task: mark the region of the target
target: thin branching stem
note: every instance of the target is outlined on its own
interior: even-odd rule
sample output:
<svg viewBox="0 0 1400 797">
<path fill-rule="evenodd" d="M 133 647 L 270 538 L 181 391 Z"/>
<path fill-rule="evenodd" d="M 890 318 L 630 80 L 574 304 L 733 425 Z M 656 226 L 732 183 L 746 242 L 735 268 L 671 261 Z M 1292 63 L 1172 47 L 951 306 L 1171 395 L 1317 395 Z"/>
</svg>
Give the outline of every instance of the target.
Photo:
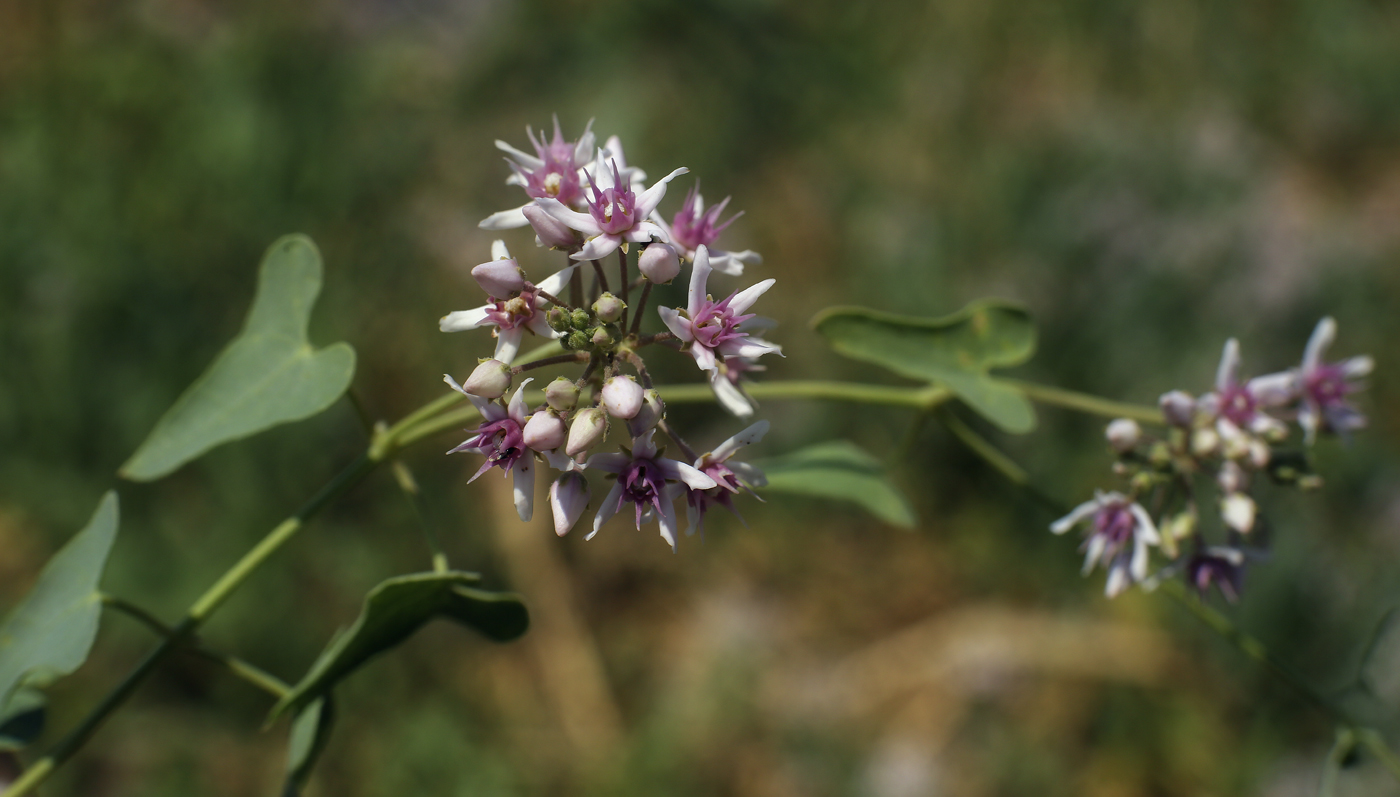
<svg viewBox="0 0 1400 797">
<path fill-rule="evenodd" d="M 601 262 L 597 260 L 590 260 L 593 267 L 597 281 L 596 284 L 602 292 L 610 292 L 609 285 Z"/>
<path fill-rule="evenodd" d="M 629 335 L 635 337 L 639 334 L 643 313 L 645 309 L 652 290 L 653 285 L 650 280 L 645 280 L 642 286 L 642 291 L 635 312 L 634 312 Z"/>
<path fill-rule="evenodd" d="M 553 356 L 518 365 L 511 368 L 512 375 L 517 375 L 534 369 L 567 363 L 580 363 L 588 361 L 590 357 L 589 353 L 579 351 Z"/>
<path fill-rule="evenodd" d="M 630 283 L 628 271 L 628 255 L 624 248 L 618 248 L 618 253 L 620 276 L 620 283 L 621 299 L 624 304 L 621 319 L 620 328 L 626 330 L 628 326 L 628 310 L 627 305 L 629 297 L 629 291 Z"/>
</svg>

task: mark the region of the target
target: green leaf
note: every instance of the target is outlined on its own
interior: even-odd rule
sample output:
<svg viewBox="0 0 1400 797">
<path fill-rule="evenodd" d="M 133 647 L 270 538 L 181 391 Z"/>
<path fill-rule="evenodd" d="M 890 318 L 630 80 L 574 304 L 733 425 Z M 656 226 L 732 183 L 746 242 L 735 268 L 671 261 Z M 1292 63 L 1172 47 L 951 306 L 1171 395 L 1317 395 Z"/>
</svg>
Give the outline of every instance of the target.
<svg viewBox="0 0 1400 797">
<path fill-rule="evenodd" d="M 295 797 L 300 794 L 316 762 L 328 742 L 335 715 L 333 697 L 329 694 L 312 702 L 297 714 L 293 721 L 290 735 L 286 781 L 282 797 Z"/>
<path fill-rule="evenodd" d="M 516 594 L 487 592 L 466 586 L 479 582 L 479 575 L 462 572 L 414 574 L 388 579 L 375 587 L 367 596 L 361 614 L 352 627 L 333 639 L 305 677 L 272 710 L 269 721 L 288 711 L 299 712 L 371 658 L 401 643 L 434 617 L 443 617 L 473 628 L 495 641 L 509 641 L 522 635 L 528 627 L 528 613 L 521 599 Z"/>
<path fill-rule="evenodd" d="M 29 688 L 22 688 L 13 695 L 0 718 L 0 753 L 19 751 L 31 743 L 42 733 L 46 718 L 46 699 L 42 692 Z"/>
<path fill-rule="evenodd" d="M 1026 433 L 1035 427 L 1035 413 L 1022 390 L 988 375 L 991 368 L 1020 365 L 1033 354 L 1036 343 L 1036 329 L 1024 307 L 994 299 L 972 303 L 953 315 L 935 319 L 900 316 L 863 308 L 839 307 L 825 309 L 813 319 L 813 326 L 836 351 L 850 358 L 883 366 L 903 376 L 943 384 L 968 405 L 1007 432 Z"/>
<path fill-rule="evenodd" d="M 768 483 L 759 491 L 796 494 L 856 503 L 881 520 L 900 528 L 913 528 L 918 520 L 903 494 L 887 480 L 880 461 L 849 441 L 837 440 L 814 445 L 789 454 L 755 463 L 765 474 Z"/>
<path fill-rule="evenodd" d="M 24 687 L 41 688 L 74 671 L 86 661 L 97 633 L 102 607 L 98 584 L 117 532 L 119 510 L 116 492 L 109 491 L 102 499 L 87 526 L 70 540 L 45 566 L 32 590 L 0 625 L 0 717 L 11 717 L 17 694 Z"/>
<path fill-rule="evenodd" d="M 214 447 L 287 422 L 305 419 L 326 409 L 348 388 L 355 368 L 355 351 L 343 341 L 316 351 L 308 341 L 307 330 L 312 307 L 322 285 L 322 262 L 315 246 L 305 235 L 288 235 L 271 245 L 261 264 L 256 298 L 242 331 L 162 417 L 144 442 L 120 470 L 122 476 L 139 482 L 160 478 Z"/>
</svg>

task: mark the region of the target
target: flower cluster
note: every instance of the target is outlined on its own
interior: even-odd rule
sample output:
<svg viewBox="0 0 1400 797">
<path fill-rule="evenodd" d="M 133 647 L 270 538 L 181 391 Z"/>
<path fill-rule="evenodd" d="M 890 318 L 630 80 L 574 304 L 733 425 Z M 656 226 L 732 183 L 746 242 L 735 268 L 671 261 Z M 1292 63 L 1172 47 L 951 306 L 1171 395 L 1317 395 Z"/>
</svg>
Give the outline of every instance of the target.
<svg viewBox="0 0 1400 797">
<path fill-rule="evenodd" d="M 1226 343 L 1213 390 L 1197 397 L 1180 390 L 1162 395 L 1160 406 L 1167 430 L 1164 435 L 1147 435 L 1135 420 L 1119 419 L 1109 423 L 1105 436 L 1120 458 L 1114 469 L 1131 484 L 1129 493 L 1101 493 L 1051 525 L 1057 535 L 1083 522 L 1087 527 L 1085 573 L 1101 562 L 1108 571 L 1106 592 L 1111 598 L 1135 583 L 1149 581 L 1149 548 L 1156 547 L 1171 563 L 1161 573 L 1182 572 L 1190 585 L 1203 593 L 1213 585 L 1231 602 L 1239 597 L 1246 562 L 1261 556 L 1261 514 L 1250 488 L 1263 475 L 1277 483 L 1306 489 L 1319 486 L 1321 480 L 1309 470 L 1307 450 L 1322 433 L 1345 437 L 1365 426 L 1365 417 L 1351 404 L 1350 395 L 1363 387 L 1358 380 L 1370 373 L 1374 362 L 1366 355 L 1335 362 L 1324 362 L 1324 353 L 1337 336 L 1335 320 L 1326 317 L 1317 324 L 1297 368 L 1247 379 L 1241 378 L 1239 345 L 1233 338 Z M 1211 498 L 1217 510 L 1219 544 L 1207 544 L 1200 505 Z M 1304 449 L 1288 448 L 1291 420 L 1301 426 Z"/>
<path fill-rule="evenodd" d="M 671 181 L 689 171 L 679 167 L 648 187 L 645 173 L 628 164 L 616 136 L 597 148 L 590 124 L 577 141 L 565 141 L 556 118 L 552 140 L 526 128 L 534 155 L 497 140 L 512 172 L 506 183 L 524 188 L 529 202 L 483 219 L 481 228 L 496 230 L 532 227 L 538 246 L 566 253 L 566 266 L 538 283 L 532 282 L 502 241 L 494 242 L 491 260 L 472 269 L 472 276 L 487 296 L 485 305 L 444 315 L 439 328 L 448 333 L 489 327 L 496 341 L 493 357 L 482 360 L 465 380 L 444 379 L 473 402 L 483 423 L 449 453 L 470 452 L 485 457 L 472 481 L 496 466 L 513 477 L 515 504 L 521 520 L 532 518 L 536 467 L 543 465 L 560 472 L 548 491 L 555 529 L 562 536 L 578 523 L 590 501 L 589 473 L 614 481 L 597 509 L 588 538 L 629 505 L 635 526 L 657 521 L 662 538 L 675 549 L 680 536 L 675 501 L 685 499 L 688 535 L 702 527 L 705 513 L 715 505 L 734 511 L 733 496 L 766 484 L 761 470 L 733 458 L 746 446 L 759 442 L 769 428 L 766 420 L 754 423 L 711 450 L 698 454 L 668 425 L 664 399 L 650 381 L 643 354 L 665 348 L 690 357 L 707 377 L 720 403 L 738 417 L 752 416 L 755 406 L 739 384 L 743 375 L 762 370 L 758 358 L 782 351 L 754 333 L 774 323 L 749 312 L 774 279 L 737 289 L 718 302 L 708 291 L 712 272 L 739 277 L 745 265 L 762 263 L 756 252 L 716 249 L 719 236 L 739 214 L 720 221 L 729 198 L 706 210 L 696 185 L 668 223 L 658 211 Z M 691 269 L 686 306 L 657 308 L 659 330 L 643 333 L 644 313 L 654 285 L 671 283 L 688 263 Z M 506 401 L 516 376 L 531 369 L 570 364 L 583 369 L 577 376 L 556 378 L 532 401 L 524 379 Z M 516 364 L 527 334 L 555 349 Z M 684 460 L 668 458 L 657 440 L 658 432 L 683 453 Z M 616 269 L 604 262 L 616 254 Z"/>
</svg>

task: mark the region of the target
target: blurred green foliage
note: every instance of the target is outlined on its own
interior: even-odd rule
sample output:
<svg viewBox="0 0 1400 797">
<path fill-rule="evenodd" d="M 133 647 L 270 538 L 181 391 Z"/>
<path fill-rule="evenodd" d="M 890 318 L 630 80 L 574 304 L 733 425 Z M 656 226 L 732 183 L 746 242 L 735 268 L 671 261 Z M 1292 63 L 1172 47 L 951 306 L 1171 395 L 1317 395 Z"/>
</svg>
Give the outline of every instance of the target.
<svg viewBox="0 0 1400 797">
<path fill-rule="evenodd" d="M 987 294 L 1025 302 L 1040 326 L 1038 355 L 1013 374 L 1144 403 L 1168 388 L 1206 389 L 1223 339 L 1239 336 L 1252 372 L 1292 364 L 1318 315 L 1340 319 L 1339 353 L 1374 352 L 1379 367 L 1364 403 L 1374 426 L 1351 446 L 1322 445 L 1323 494 L 1268 496 L 1275 549 L 1232 616 L 1325 687 L 1343 682 L 1378 616 L 1396 602 L 1400 470 L 1395 341 L 1400 335 L 1400 8 L 1367 0 L 1267 2 L 802 2 L 775 0 L 536 2 L 213 3 L 206 0 L 17 0 L 0 5 L 0 607 L 14 605 L 167 407 L 236 333 L 253 294 L 257 258 L 282 233 L 307 232 L 324 252 L 327 279 L 310 337 L 351 342 L 360 354 L 355 386 L 372 415 L 392 420 L 440 393 L 442 371 L 462 372 L 490 347 L 482 338 L 439 335 L 435 318 L 479 300 L 465 270 L 489 256 L 477 219 L 521 201 L 491 144 L 558 115 L 571 136 L 591 117 L 655 175 L 681 164 L 747 213 L 725 240 L 760 250 L 778 287 L 764 298 L 787 356 L 767 376 L 889 379 L 876 369 L 833 356 L 805 323 L 819 307 L 841 303 L 937 317 Z M 538 624 L 520 644 L 491 649 L 448 626 L 434 626 L 338 690 L 339 726 L 312 781 L 313 794 L 1310 794 L 1331 733 L 1322 721 L 1166 603 L 1142 594 L 1105 603 L 1098 579 L 1080 580 L 1073 542 L 1046 533 L 1051 515 L 931 426 L 899 469 L 924 525 L 914 535 L 880 526 L 853 511 L 784 498 L 742 506 L 748 527 L 717 516 L 680 553 L 618 525 L 589 543 L 494 519 L 492 484 L 463 484 L 471 467 L 428 444 L 408 457 L 454 564 L 526 593 Z M 104 586 L 169 617 L 365 445 L 355 414 L 343 404 L 313 420 L 220 449 L 153 486 L 122 485 L 123 529 Z M 191 656 L 164 668 L 55 783 L 58 794 L 267 794 L 280 780 L 286 728 L 259 735 L 266 699 Z M 427 565 L 410 510 L 386 475 L 347 496 L 229 604 L 207 630 L 208 640 L 294 680 L 379 580 Z M 1099 421 L 1042 408 L 1036 434 L 1002 441 L 1051 496 L 1068 503 L 1111 481 Z M 910 419 L 905 413 L 777 401 L 763 407 L 776 426 L 755 457 L 842 435 L 875 452 L 894 452 Z M 90 665 L 53 691 L 50 734 L 70 725 L 152 642 L 135 624 L 109 616 Z M 570 726 L 575 675 L 549 654 L 596 650 L 615 735 Z M 1004 643 L 1026 621 L 1045 641 L 971 674 L 951 664 L 968 645 Z M 550 562 L 563 571 L 570 615 L 550 626 L 530 588 Z M 720 441 L 736 427 L 714 408 L 675 408 L 694 439 Z M 558 267 L 520 233 L 507 239 L 532 274 Z M 660 371 L 666 382 L 696 377 L 677 361 Z M 534 534 L 546 553 L 515 550 Z"/>
</svg>

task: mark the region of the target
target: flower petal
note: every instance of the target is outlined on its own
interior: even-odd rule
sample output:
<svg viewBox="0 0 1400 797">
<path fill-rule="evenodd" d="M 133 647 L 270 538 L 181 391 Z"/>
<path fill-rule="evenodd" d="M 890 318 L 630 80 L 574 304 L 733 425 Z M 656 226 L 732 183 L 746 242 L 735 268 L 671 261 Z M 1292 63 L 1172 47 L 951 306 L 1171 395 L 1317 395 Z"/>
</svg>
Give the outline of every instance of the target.
<svg viewBox="0 0 1400 797">
<path fill-rule="evenodd" d="M 456 332 L 479 328 L 488 324 L 487 306 L 467 310 L 451 312 L 440 319 L 440 331 L 445 332 Z"/>
<path fill-rule="evenodd" d="M 612 453 L 601 453 L 590 456 L 587 461 L 586 467 L 612 473 L 621 473 L 633 459 L 626 454 L 614 452 Z"/>
<path fill-rule="evenodd" d="M 743 314 L 753 305 L 758 298 L 775 284 L 776 280 L 770 277 L 736 294 L 729 302 L 730 309 L 736 314 Z"/>
<path fill-rule="evenodd" d="M 690 321 L 682 317 L 676 309 L 660 306 L 657 311 L 667 328 L 682 341 L 690 343 L 693 339 Z"/>
<path fill-rule="evenodd" d="M 528 413 L 528 407 L 524 395 L 525 388 L 529 383 L 533 381 L 533 378 L 527 378 L 520 383 L 510 401 L 508 407 L 508 415 L 517 423 L 523 426 L 526 422 L 526 416 Z"/>
<path fill-rule="evenodd" d="M 688 464 L 667 458 L 657 458 L 656 462 L 663 475 L 668 479 L 682 482 L 693 489 L 702 490 L 714 488 L 718 485 L 712 478 Z"/>
<path fill-rule="evenodd" d="M 739 388 L 729 381 L 728 377 L 722 374 L 717 369 L 710 372 L 710 384 L 717 399 L 723 407 L 737 417 L 744 418 L 751 416 L 754 411 L 752 404 Z"/>
<path fill-rule="evenodd" d="M 506 142 L 498 139 L 494 143 L 496 148 L 506 153 L 520 165 L 528 168 L 532 171 L 544 166 L 544 161 L 535 155 L 527 153 L 518 149 Z"/>
<path fill-rule="evenodd" d="M 590 260 L 599 260 L 610 255 L 618 249 L 622 243 L 621 236 L 610 234 L 598 234 L 588 240 L 580 251 L 570 256 L 572 259 L 581 261 Z"/>
<path fill-rule="evenodd" d="M 659 518 L 660 534 L 663 539 L 671 545 L 673 552 L 677 552 L 677 534 L 678 528 L 677 519 L 673 502 L 669 500 L 662 500 L 661 517 Z"/>
<path fill-rule="evenodd" d="M 498 331 L 496 348 L 493 358 L 505 364 L 510 364 L 519 352 L 525 329 L 519 327 L 512 329 Z"/>
<path fill-rule="evenodd" d="M 1096 498 L 1082 503 L 1073 509 L 1070 513 L 1056 521 L 1049 527 L 1054 534 L 1061 534 L 1067 531 L 1086 517 L 1092 514 L 1100 508 L 1100 500 Z"/>
<path fill-rule="evenodd" d="M 523 213 L 524 206 L 494 213 L 479 222 L 478 228 L 495 231 L 520 228 L 528 225 L 528 221 Z"/>
<path fill-rule="evenodd" d="M 550 198 L 540 198 L 535 200 L 537 204 L 552 216 L 571 228 L 583 233 L 587 236 L 599 235 L 602 231 L 591 215 L 577 212 L 568 208 L 556 199 Z M 521 213 L 521 219 L 525 218 Z"/>
<path fill-rule="evenodd" d="M 520 520 L 527 522 L 532 519 L 535 475 L 535 463 L 530 456 L 522 456 L 513 466 L 513 500 Z"/>
<path fill-rule="evenodd" d="M 709 264 L 709 257 L 707 248 L 702 245 L 697 248 L 693 266 L 692 276 L 688 291 L 687 312 L 692 319 L 696 317 L 707 294 L 707 282 L 709 274 L 712 270 Z"/>
<path fill-rule="evenodd" d="M 566 288 L 573 273 L 578 268 L 578 264 L 572 264 L 548 277 L 536 285 L 542 290 L 552 295 L 558 296 Z"/>
<path fill-rule="evenodd" d="M 585 540 L 591 540 L 598 532 L 603 524 L 616 513 L 622 492 L 622 484 L 616 481 L 601 503 L 600 508 L 594 519 L 592 531 L 585 536 Z"/>
<path fill-rule="evenodd" d="M 1235 384 L 1239 360 L 1239 345 L 1237 339 L 1231 338 L 1225 344 L 1220 363 L 1217 370 L 1216 385 L 1217 390 L 1223 393 Z"/>
<path fill-rule="evenodd" d="M 1302 364 L 1303 371 L 1310 371 L 1321 365 L 1325 351 L 1334 341 L 1336 334 L 1336 322 L 1331 316 L 1320 319 L 1306 344 Z"/>
<path fill-rule="evenodd" d="M 646 218 L 656 209 L 666 192 L 667 184 L 677 176 L 688 173 L 688 168 L 682 167 L 673 171 L 638 196 L 635 203 L 638 218 Z"/>
<path fill-rule="evenodd" d="M 745 446 L 760 442 L 771 426 L 768 420 L 760 420 L 726 440 L 709 453 L 712 461 L 725 462 Z"/>
</svg>

